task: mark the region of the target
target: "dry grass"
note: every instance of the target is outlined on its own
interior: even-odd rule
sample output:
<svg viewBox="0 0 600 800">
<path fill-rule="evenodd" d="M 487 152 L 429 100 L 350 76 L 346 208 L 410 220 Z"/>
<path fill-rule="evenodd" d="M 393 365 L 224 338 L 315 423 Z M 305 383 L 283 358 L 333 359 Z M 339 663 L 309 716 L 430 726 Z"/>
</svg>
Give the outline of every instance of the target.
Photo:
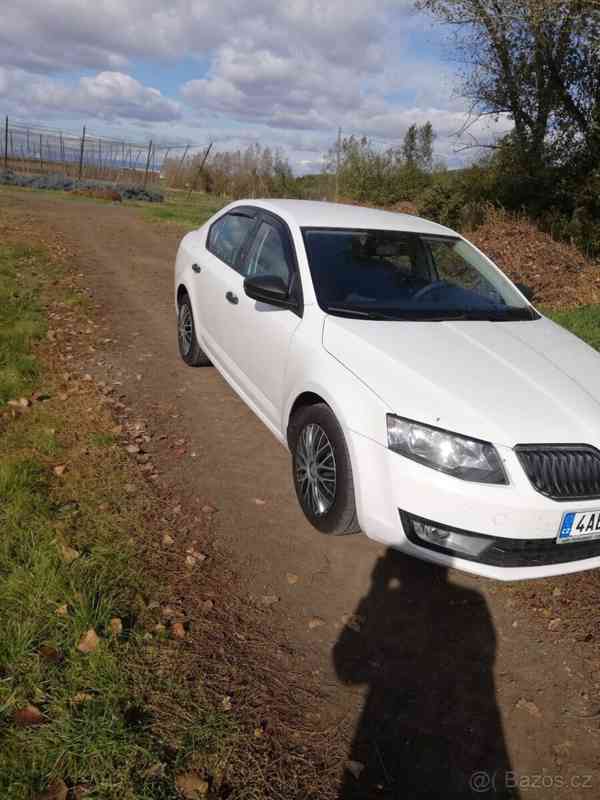
<svg viewBox="0 0 600 800">
<path fill-rule="evenodd" d="M 534 223 L 522 216 L 511 215 L 490 207 L 484 224 L 473 231 L 466 231 L 465 235 L 478 247 L 498 264 L 513 280 L 527 284 L 533 291 L 535 304 L 554 309 L 565 309 L 600 303 L 600 274 L 597 264 L 589 260 L 573 245 L 556 241 L 536 227 Z"/>
</svg>

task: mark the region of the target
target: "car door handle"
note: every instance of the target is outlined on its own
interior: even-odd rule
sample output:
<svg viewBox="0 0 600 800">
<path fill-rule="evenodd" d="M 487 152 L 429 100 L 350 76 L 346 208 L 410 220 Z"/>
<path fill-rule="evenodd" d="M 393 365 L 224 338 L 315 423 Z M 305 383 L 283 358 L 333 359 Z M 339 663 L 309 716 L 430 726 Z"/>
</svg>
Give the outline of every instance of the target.
<svg viewBox="0 0 600 800">
<path fill-rule="evenodd" d="M 235 305 L 236 304 L 238 304 L 239 300 L 238 296 L 233 293 L 234 292 L 228 291 L 225 295 L 226 299 L 231 303 Z"/>
<path fill-rule="evenodd" d="M 193 263 L 192 266 L 192 270 L 196 273 L 200 273 L 202 268 L 201 267 L 201 266 L 196 263 Z"/>
</svg>

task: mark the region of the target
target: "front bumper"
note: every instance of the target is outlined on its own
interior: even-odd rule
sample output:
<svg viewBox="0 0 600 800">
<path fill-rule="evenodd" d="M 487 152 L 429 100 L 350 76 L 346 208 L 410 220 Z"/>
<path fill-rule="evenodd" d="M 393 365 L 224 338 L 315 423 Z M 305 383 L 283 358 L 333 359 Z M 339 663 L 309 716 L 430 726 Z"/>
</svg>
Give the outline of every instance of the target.
<svg viewBox="0 0 600 800">
<path fill-rule="evenodd" d="M 530 579 L 562 574 L 600 567 L 600 540 L 594 542 L 555 544 L 563 514 L 568 511 L 600 510 L 600 500 L 561 503 L 543 496 L 533 489 L 512 448 L 497 447 L 510 481 L 509 485 L 480 484 L 457 479 L 410 460 L 359 434 L 351 433 L 349 439 L 354 475 L 359 519 L 362 528 L 369 537 L 420 558 L 475 574 L 502 580 Z M 420 541 L 410 526 L 410 517 L 433 522 L 450 529 L 496 539 L 498 545 L 487 549 L 487 557 L 464 557 Z"/>
</svg>

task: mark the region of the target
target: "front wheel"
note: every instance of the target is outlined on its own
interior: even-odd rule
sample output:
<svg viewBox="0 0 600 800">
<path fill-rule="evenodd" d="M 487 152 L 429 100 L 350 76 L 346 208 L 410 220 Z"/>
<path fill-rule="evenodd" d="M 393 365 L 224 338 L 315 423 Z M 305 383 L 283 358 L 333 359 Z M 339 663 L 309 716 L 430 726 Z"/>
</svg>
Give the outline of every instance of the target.
<svg viewBox="0 0 600 800">
<path fill-rule="evenodd" d="M 343 431 L 331 409 L 324 402 L 299 409 L 294 415 L 291 422 L 290 439 L 292 454 L 294 484 L 299 503 L 308 521 L 321 532 L 332 535 L 343 535 L 360 531 L 357 519 L 351 463 Z"/>
<path fill-rule="evenodd" d="M 200 347 L 197 340 L 191 303 L 188 294 L 183 294 L 178 307 L 178 342 L 180 354 L 185 363 L 191 366 L 208 366 L 212 363 Z"/>
</svg>

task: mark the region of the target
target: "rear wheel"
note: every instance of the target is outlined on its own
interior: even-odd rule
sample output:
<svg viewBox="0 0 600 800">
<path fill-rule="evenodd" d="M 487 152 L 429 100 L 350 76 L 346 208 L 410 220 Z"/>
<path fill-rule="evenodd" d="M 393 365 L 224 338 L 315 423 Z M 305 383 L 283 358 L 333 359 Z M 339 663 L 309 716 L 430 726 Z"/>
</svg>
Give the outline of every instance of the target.
<svg viewBox="0 0 600 800">
<path fill-rule="evenodd" d="M 300 506 L 310 523 L 321 532 L 332 535 L 343 535 L 360 531 L 357 520 L 351 464 L 344 434 L 334 414 L 326 404 L 320 403 L 298 409 L 291 420 L 290 441 L 292 452 L 294 485 Z"/>
<path fill-rule="evenodd" d="M 180 300 L 178 308 L 178 342 L 180 354 L 185 363 L 191 366 L 208 366 L 212 363 L 200 347 L 197 340 L 190 298 L 187 294 L 183 294 Z"/>
</svg>

